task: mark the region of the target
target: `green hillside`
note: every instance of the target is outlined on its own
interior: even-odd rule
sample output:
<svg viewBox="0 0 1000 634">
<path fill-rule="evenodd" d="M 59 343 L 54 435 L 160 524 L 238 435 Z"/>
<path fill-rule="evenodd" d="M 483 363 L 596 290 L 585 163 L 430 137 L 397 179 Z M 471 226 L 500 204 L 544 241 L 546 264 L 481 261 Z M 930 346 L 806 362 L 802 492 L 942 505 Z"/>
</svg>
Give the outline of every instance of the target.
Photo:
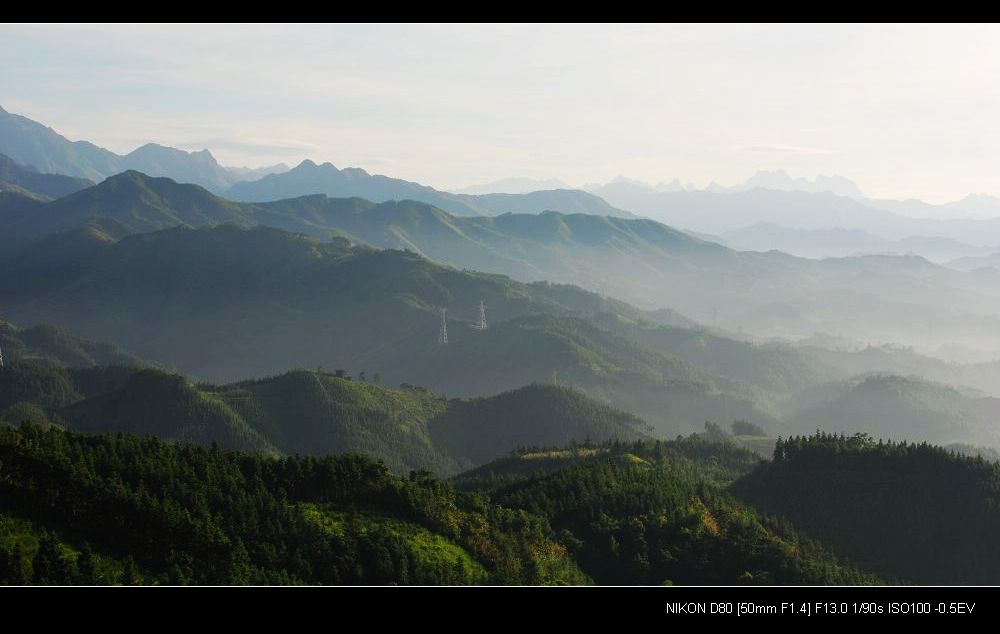
<svg viewBox="0 0 1000 634">
<path fill-rule="evenodd" d="M 786 524 L 768 520 L 727 494 L 721 485 L 752 468 L 756 461 L 750 453 L 734 446 L 692 440 L 622 443 L 578 447 L 568 450 L 536 450 L 497 461 L 460 477 L 455 484 L 464 490 L 485 492 L 494 503 L 521 509 L 547 519 L 584 571 L 599 584 L 641 585 L 744 585 L 821 584 L 856 585 L 876 583 L 876 578 L 840 564 L 818 544 L 801 536 Z"/>
<path fill-rule="evenodd" d="M 835 562 L 828 552 L 783 523 L 765 519 L 724 492 L 721 486 L 752 466 L 749 454 L 732 446 L 697 441 L 614 443 L 507 457 L 489 467 L 489 478 L 466 477 L 453 486 L 416 471 L 405 478 L 391 475 L 385 466 L 358 455 L 272 458 L 124 435 L 83 435 L 28 425 L 0 430 L 0 584 L 64 585 L 245 584 L 583 585 L 593 582 L 634 585 L 873 584 L 879 579 Z M 551 468 L 517 474 L 513 462 L 546 460 Z"/>
<path fill-rule="evenodd" d="M 131 436 L 86 436 L 28 426 L 0 431 L 0 584 L 201 584 L 224 585 L 263 584 L 465 585 L 472 584 L 585 584 L 589 582 L 559 543 L 550 538 L 544 521 L 517 510 L 484 504 L 420 473 L 406 479 L 391 475 L 384 466 L 357 455 L 275 459 Z"/>
<path fill-rule="evenodd" d="M 469 465 L 479 465 L 499 457 L 520 446 L 563 446 L 573 442 L 582 442 L 632 439 L 644 436 L 652 430 L 644 421 L 623 411 L 593 400 L 570 388 L 547 384 L 533 384 L 495 396 L 451 401 L 447 410 L 430 421 L 431 436 L 438 445 L 446 448 L 451 455 L 464 457 Z"/>
<path fill-rule="evenodd" d="M 0 422 L 12 425 L 28 422 L 53 422 L 76 431 L 128 433 L 209 447 L 213 445 L 265 455 L 314 455 L 362 453 L 383 461 L 397 474 L 422 469 L 446 476 L 505 454 L 517 447 L 587 439 L 598 441 L 639 438 L 648 427 L 636 417 L 593 400 L 577 391 L 562 387 L 535 385 L 487 398 L 449 399 L 421 387 L 394 389 L 352 378 L 342 371 L 332 373 L 297 370 L 282 375 L 221 386 L 194 385 L 180 375 L 120 366 L 67 369 L 16 361 L 0 371 Z M 506 417 L 517 414 L 516 425 Z"/>
<path fill-rule="evenodd" d="M 1000 552 L 993 537 L 1000 526 L 997 497 L 1000 486 L 1000 466 L 977 458 L 962 457 L 931 445 L 874 441 L 864 433 L 847 436 L 821 433 L 810 437 L 793 437 L 777 443 L 774 461 L 755 470 L 733 485 L 735 495 L 765 512 L 786 518 L 802 531 L 830 546 L 837 554 L 886 577 L 906 579 L 921 584 L 996 585 L 1000 579 Z"/>
<path fill-rule="evenodd" d="M 82 339 L 51 325 L 42 324 L 29 328 L 19 328 L 8 322 L 0 320 L 0 345 L 5 361 L 10 362 L 18 360 L 48 363 L 63 367 L 88 367 L 100 365 L 126 365 L 141 366 L 149 363 L 112 344 Z"/>
<path fill-rule="evenodd" d="M 76 403 L 60 411 L 63 419 L 75 430 L 93 432 L 112 431 L 154 436 L 165 440 L 191 443 L 206 446 L 216 443 L 222 446 L 267 455 L 276 455 L 281 452 L 258 430 L 250 426 L 229 408 L 224 401 L 199 391 L 182 377 L 153 370 L 144 370 L 131 375 L 123 386 L 109 393 Z"/>
<path fill-rule="evenodd" d="M 219 197 L 198 186 L 181 184 L 167 178 L 153 178 L 135 171 L 127 171 L 107 179 L 95 186 L 77 192 L 43 205 L 30 215 L 3 216 L 7 229 L 3 240 L 8 252 L 21 249 L 55 233 L 64 232 L 90 223 L 112 221 L 119 224 L 129 233 L 143 233 L 185 224 L 199 226 L 211 223 L 232 222 L 244 225 L 253 224 L 241 206 Z"/>
<path fill-rule="evenodd" d="M 657 435 L 670 437 L 700 429 L 706 419 L 728 421 L 744 418 L 768 427 L 775 427 L 775 420 L 755 405 L 753 390 L 741 384 L 698 369 L 674 357 L 650 351 L 583 318 L 545 315 L 526 315 L 498 323 L 483 332 L 467 327 L 453 330 L 450 345 L 433 347 L 402 369 L 412 369 L 427 385 L 455 394 L 470 396 L 540 381 L 552 382 L 576 387 L 595 397 L 641 417 L 652 425 Z"/>
<path fill-rule="evenodd" d="M 60 368 L 16 361 L 6 364 L 0 374 L 0 419 L 9 424 L 15 424 L 22 421 L 15 418 L 19 410 L 7 411 L 13 406 L 24 403 L 30 403 L 44 410 L 54 411 L 70 405 L 82 399 L 83 395 L 75 386 L 68 372 Z"/>
<path fill-rule="evenodd" d="M 403 473 L 411 469 L 427 469 L 439 474 L 450 474 L 459 470 L 455 458 L 432 443 L 428 429 L 428 421 L 444 412 L 448 406 L 446 399 L 424 389 L 389 389 L 372 383 L 356 381 L 326 373 L 299 370 L 271 378 L 242 382 L 217 388 L 205 386 L 203 392 L 223 402 L 249 426 L 263 434 L 288 455 L 319 455 L 351 452 L 369 455 L 383 461 L 396 472 Z"/>
</svg>

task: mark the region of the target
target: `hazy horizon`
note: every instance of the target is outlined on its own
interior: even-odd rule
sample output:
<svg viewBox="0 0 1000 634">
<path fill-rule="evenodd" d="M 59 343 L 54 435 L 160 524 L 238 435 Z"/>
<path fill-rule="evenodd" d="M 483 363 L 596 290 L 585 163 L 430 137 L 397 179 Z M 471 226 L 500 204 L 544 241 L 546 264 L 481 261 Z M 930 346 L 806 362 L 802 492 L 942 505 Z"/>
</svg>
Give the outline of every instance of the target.
<svg viewBox="0 0 1000 634">
<path fill-rule="evenodd" d="M 1000 27 L 996 25 L 464 25 L 460 24 L 202 25 L 0 24 L 2 107 L 46 124 L 72 140 L 87 140 L 121 154 L 150 141 L 191 151 L 208 148 L 223 165 L 258 167 L 307 159 L 360 168 L 449 190 L 511 177 L 557 178 L 574 185 L 609 181 L 619 174 L 652 183 L 677 179 L 703 189 L 712 180 L 727 186 L 743 181 L 759 169 L 784 169 L 797 178 L 837 174 L 853 180 L 869 197 L 950 202 L 974 193 L 1000 194 L 1000 182 L 989 158 L 1000 137 L 996 116 L 1000 90 L 992 80 L 1000 66 Z"/>
</svg>

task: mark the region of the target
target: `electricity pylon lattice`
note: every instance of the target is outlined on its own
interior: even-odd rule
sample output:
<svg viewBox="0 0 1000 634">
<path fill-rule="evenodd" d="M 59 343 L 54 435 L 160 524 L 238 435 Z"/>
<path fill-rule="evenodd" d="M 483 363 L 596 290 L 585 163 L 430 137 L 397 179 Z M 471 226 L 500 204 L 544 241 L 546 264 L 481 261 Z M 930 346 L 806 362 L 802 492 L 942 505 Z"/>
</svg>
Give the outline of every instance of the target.
<svg viewBox="0 0 1000 634">
<path fill-rule="evenodd" d="M 446 314 L 447 309 L 442 307 L 441 312 L 441 321 L 438 340 L 439 345 L 448 345 L 447 321 Z"/>
<path fill-rule="evenodd" d="M 479 321 L 476 327 L 480 330 L 486 330 L 488 326 L 486 318 L 486 308 L 483 300 L 481 300 L 479 307 Z"/>
</svg>

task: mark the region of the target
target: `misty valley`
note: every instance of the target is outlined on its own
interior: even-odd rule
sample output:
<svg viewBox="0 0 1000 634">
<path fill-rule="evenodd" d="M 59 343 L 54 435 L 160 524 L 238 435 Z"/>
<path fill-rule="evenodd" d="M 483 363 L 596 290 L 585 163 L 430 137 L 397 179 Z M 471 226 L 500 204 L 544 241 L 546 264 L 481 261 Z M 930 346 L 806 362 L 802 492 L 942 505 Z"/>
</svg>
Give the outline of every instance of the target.
<svg viewBox="0 0 1000 634">
<path fill-rule="evenodd" d="M 934 219 L 930 203 L 868 198 L 847 178 L 793 179 L 783 172 L 760 171 L 742 185 L 699 190 L 675 182 L 653 186 L 623 178 L 585 189 L 518 179 L 453 193 L 355 168 L 310 161 L 255 170 L 222 167 L 211 154 L 149 144 L 122 156 L 0 108 L 0 585 L 1000 585 L 1000 331 L 1000 199 L 979 194 L 941 207 L 961 218 Z"/>
</svg>

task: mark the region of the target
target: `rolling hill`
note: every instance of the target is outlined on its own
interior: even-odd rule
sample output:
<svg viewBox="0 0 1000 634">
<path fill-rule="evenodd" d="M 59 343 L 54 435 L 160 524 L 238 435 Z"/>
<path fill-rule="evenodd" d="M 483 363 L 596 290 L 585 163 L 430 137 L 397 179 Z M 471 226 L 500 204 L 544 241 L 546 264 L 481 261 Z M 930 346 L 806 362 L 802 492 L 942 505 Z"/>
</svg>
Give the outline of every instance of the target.
<svg viewBox="0 0 1000 634">
<path fill-rule="evenodd" d="M 833 433 L 867 433 L 876 438 L 930 442 L 939 445 L 959 443 L 1000 446 L 1000 429 L 995 425 L 1000 413 L 1000 399 L 965 394 L 954 388 L 913 377 L 874 374 L 860 376 L 848 381 L 815 386 L 802 391 L 791 401 L 798 409 L 785 418 L 786 426 L 795 433 L 808 433 L 817 429 Z"/>
<path fill-rule="evenodd" d="M 446 476 L 506 454 L 517 447 L 589 441 L 628 440 L 645 437 L 650 428 L 634 415 L 609 407 L 571 388 L 534 384 L 494 396 L 471 399 L 448 399 L 425 388 L 407 385 L 396 390 L 339 372 L 296 370 L 277 376 L 225 385 L 194 384 L 182 376 L 158 370 L 121 366 L 62 368 L 17 359 L 0 370 L 0 423 L 53 422 L 77 431 L 96 433 L 128 433 L 209 447 L 213 445 L 265 455 L 314 455 L 361 453 L 385 462 L 396 474 L 425 469 Z"/>
</svg>

